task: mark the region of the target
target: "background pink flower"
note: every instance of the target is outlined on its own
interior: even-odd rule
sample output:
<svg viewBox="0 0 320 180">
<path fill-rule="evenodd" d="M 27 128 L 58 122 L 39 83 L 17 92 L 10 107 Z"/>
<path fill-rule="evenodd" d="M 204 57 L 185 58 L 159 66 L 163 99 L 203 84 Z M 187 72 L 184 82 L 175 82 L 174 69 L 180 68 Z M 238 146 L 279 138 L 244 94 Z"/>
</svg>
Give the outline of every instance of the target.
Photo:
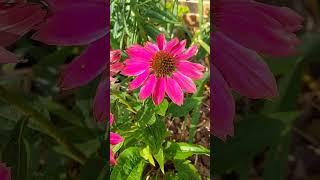
<svg viewBox="0 0 320 180">
<path fill-rule="evenodd" d="M 110 133 L 110 144 L 112 145 L 116 145 L 122 142 L 123 142 L 124 139 L 119 135 L 115 133 L 111 132 Z M 115 160 L 114 155 L 112 151 L 112 148 L 110 148 L 110 165 L 116 165 L 116 158 Z M 112 127 L 113 120 L 113 116 L 110 112 L 110 124 Z"/>
<path fill-rule="evenodd" d="M 251 98 L 271 98 L 278 95 L 276 82 L 270 70 L 257 53 L 257 52 L 275 56 L 286 56 L 296 54 L 296 48 L 299 43 L 298 39 L 293 32 L 299 30 L 303 19 L 297 14 L 288 8 L 271 6 L 250 0 L 215 0 L 213 4 L 214 10 L 214 29 L 212 45 L 215 53 L 213 54 L 214 58 L 213 65 L 217 68 L 214 73 L 216 75 L 213 87 L 213 104 L 214 104 L 212 125 L 213 133 L 218 137 L 225 140 L 228 135 L 233 135 L 234 102 L 229 89 L 233 89 L 242 95 Z"/>
<path fill-rule="evenodd" d="M 194 45 L 187 49 L 185 49 L 186 44 L 186 40 L 180 41 L 176 38 L 175 38 L 167 42 L 164 35 L 160 34 L 157 38 L 157 45 L 150 42 L 145 43 L 145 47 L 138 45 L 133 45 L 127 49 L 128 59 L 125 60 L 125 66 L 122 72 L 123 75 L 130 76 L 137 76 L 134 80 L 129 83 L 129 90 L 137 89 L 141 86 L 139 97 L 140 99 L 144 100 L 151 96 L 155 105 L 159 105 L 163 100 L 166 94 L 176 105 L 182 105 L 184 97 L 183 92 L 192 93 L 196 92 L 196 86 L 193 81 L 202 78 L 205 67 L 199 64 L 187 61 L 197 53 L 197 47 Z"/>
</svg>

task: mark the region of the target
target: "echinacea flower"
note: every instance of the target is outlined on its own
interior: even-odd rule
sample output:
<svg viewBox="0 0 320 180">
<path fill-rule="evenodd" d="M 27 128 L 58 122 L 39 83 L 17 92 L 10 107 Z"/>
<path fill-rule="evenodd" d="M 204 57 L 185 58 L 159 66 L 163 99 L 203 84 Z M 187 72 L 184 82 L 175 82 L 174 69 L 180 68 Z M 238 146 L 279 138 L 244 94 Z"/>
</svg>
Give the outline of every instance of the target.
<svg viewBox="0 0 320 180">
<path fill-rule="evenodd" d="M 15 42 L 21 37 L 41 23 L 44 19 L 46 15 L 46 10 L 42 9 L 40 5 L 36 4 L 28 3 L 22 0 L 18 0 L 11 2 L 1 1 L 0 4 L 0 63 L 15 63 L 19 62 L 17 56 L 5 49 L 4 47 L 11 45 Z"/>
<path fill-rule="evenodd" d="M 97 89 L 97 92 L 95 97 L 93 110 L 95 119 L 99 121 L 103 121 L 107 118 L 108 92 L 109 87 L 106 72 L 109 65 L 108 57 L 106 52 L 109 48 L 109 44 L 107 36 L 107 31 L 108 25 L 107 20 L 109 1 L 101 0 L 85 0 L 81 1 L 73 0 L 48 0 L 50 12 L 50 17 L 48 17 L 46 22 L 42 24 L 38 31 L 33 35 L 33 39 L 37 40 L 50 45 L 60 45 L 64 46 L 83 45 L 88 45 L 81 55 L 75 59 L 63 69 L 59 81 L 59 86 L 61 90 L 68 90 L 80 87 L 86 85 L 97 77 L 102 73 L 102 77 Z"/>
<path fill-rule="evenodd" d="M 6 164 L 0 162 L 0 180 L 11 180 L 11 173 L 10 168 L 7 167 Z"/>
<path fill-rule="evenodd" d="M 266 64 L 257 53 L 275 56 L 288 56 L 296 53 L 296 47 L 300 43 L 294 32 L 300 29 L 303 18 L 290 9 L 283 7 L 277 7 L 249 0 L 215 0 L 213 3 L 213 22 L 214 28 L 212 45 L 214 54 L 213 55 L 214 61 L 212 62 L 214 70 L 214 83 L 212 92 L 213 116 L 212 126 L 213 134 L 222 139 L 225 140 L 228 135 L 233 135 L 233 120 L 235 112 L 234 103 L 231 93 L 231 89 L 246 97 L 256 99 L 266 99 L 276 97 L 278 94 L 276 82 L 271 72 Z"/>
<path fill-rule="evenodd" d="M 156 44 L 149 42 L 145 43 L 145 46 L 133 45 L 126 50 L 128 57 L 125 61 L 125 66 L 120 74 L 127 76 L 135 76 L 136 78 L 129 83 L 129 90 L 133 90 L 141 87 L 139 95 L 140 99 L 144 100 L 151 96 L 155 105 L 159 105 L 163 100 L 166 94 L 176 105 L 182 105 L 184 98 L 184 92 L 191 93 L 196 92 L 196 86 L 193 81 L 203 78 L 203 71 L 206 69 L 200 64 L 187 61 L 197 53 L 197 47 L 194 45 L 185 50 L 186 40 L 180 41 L 176 37 L 168 42 L 167 43 L 164 34 L 158 35 Z"/>
<path fill-rule="evenodd" d="M 118 134 L 116 133 L 110 132 L 110 144 L 112 145 L 116 145 L 122 142 L 123 142 L 124 139 Z M 116 159 L 114 158 L 114 154 L 112 150 L 112 148 L 110 148 L 110 165 L 116 165 Z M 113 120 L 113 116 L 110 112 L 110 124 L 112 127 Z"/>
</svg>

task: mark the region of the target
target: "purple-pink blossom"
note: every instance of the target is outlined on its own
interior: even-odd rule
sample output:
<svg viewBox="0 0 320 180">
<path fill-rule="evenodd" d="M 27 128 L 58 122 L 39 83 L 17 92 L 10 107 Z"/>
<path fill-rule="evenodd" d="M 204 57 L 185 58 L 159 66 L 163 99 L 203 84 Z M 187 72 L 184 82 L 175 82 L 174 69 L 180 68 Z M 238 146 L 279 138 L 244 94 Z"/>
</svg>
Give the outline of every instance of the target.
<svg viewBox="0 0 320 180">
<path fill-rule="evenodd" d="M 214 23 L 213 42 L 213 71 L 214 75 L 213 88 L 213 97 L 212 102 L 213 108 L 212 133 L 223 140 L 229 135 L 233 136 L 233 120 L 235 112 L 234 101 L 230 91 L 233 90 L 246 97 L 256 99 L 269 99 L 277 96 L 278 92 L 276 82 L 272 74 L 267 65 L 258 54 L 259 53 L 275 56 L 288 56 L 296 53 L 296 48 L 299 44 L 299 40 L 294 33 L 302 27 L 301 25 L 303 18 L 293 11 L 285 7 L 279 7 L 268 5 L 250 0 L 215 0 L 213 3 Z"/>
<path fill-rule="evenodd" d="M 141 87 L 139 95 L 140 99 L 144 100 L 151 96 L 155 105 L 159 105 L 163 100 L 166 94 L 176 105 L 182 105 L 184 100 L 184 92 L 191 93 L 196 92 L 196 86 L 193 81 L 202 78 L 205 68 L 201 64 L 189 62 L 189 59 L 193 57 L 197 52 L 197 46 L 193 45 L 187 49 L 185 48 L 187 40 L 179 41 L 177 37 L 167 42 L 164 35 L 158 35 L 156 44 L 148 42 L 143 46 L 137 45 L 133 45 L 127 49 L 128 59 L 124 60 L 125 66 L 121 73 L 126 76 L 133 76 L 136 78 L 129 83 L 129 90 L 133 90 Z"/>
</svg>

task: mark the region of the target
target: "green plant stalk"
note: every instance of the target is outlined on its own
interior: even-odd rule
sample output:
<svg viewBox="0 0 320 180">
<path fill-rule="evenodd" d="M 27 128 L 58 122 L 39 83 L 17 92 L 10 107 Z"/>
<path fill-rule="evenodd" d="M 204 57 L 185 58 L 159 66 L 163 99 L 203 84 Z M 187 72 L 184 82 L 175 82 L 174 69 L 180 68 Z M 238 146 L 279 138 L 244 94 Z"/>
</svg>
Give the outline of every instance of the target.
<svg viewBox="0 0 320 180">
<path fill-rule="evenodd" d="M 198 0 L 198 7 L 199 21 L 199 27 L 201 27 L 203 23 L 203 0 Z"/>
<path fill-rule="evenodd" d="M 39 128 L 38 130 L 48 135 L 55 140 L 59 144 L 68 152 L 70 153 L 71 157 L 72 158 L 78 162 L 83 165 L 86 161 L 86 156 L 77 148 L 71 143 L 69 142 L 65 136 L 61 134 L 49 120 L 40 113 L 34 109 L 20 98 L 13 94 L 9 92 L 4 88 L 0 86 L 0 98 L 14 106 L 19 110 L 24 113 L 28 116 L 33 117 L 28 120 Z"/>
</svg>

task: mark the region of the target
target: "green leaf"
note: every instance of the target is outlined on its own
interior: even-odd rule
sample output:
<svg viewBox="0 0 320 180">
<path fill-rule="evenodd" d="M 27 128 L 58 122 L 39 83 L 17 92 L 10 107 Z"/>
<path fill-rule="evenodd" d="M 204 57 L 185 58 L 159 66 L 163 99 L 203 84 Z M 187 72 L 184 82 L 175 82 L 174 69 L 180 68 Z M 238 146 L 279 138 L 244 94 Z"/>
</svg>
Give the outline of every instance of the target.
<svg viewBox="0 0 320 180">
<path fill-rule="evenodd" d="M 164 162 L 165 164 L 164 160 L 165 162 L 164 157 L 163 150 L 161 147 L 158 152 L 155 154 L 154 155 L 155 158 L 158 163 L 163 174 L 165 173 L 164 170 Z"/>
<path fill-rule="evenodd" d="M 147 147 L 143 148 L 140 152 L 140 155 L 146 160 L 150 162 L 150 165 L 151 163 L 154 167 L 155 165 L 155 163 L 150 149 L 148 145 Z"/>
<path fill-rule="evenodd" d="M 163 121 L 164 120 L 157 119 L 155 123 L 150 126 L 148 126 L 141 130 L 143 134 L 142 135 L 142 139 L 145 144 L 150 146 L 151 150 L 153 154 L 158 153 L 159 149 L 162 148 L 162 143 L 164 142 L 165 138 L 167 135 L 166 127 Z"/>
<path fill-rule="evenodd" d="M 130 147 L 125 150 L 121 153 L 117 159 L 117 164 L 113 169 L 111 173 L 110 179 L 117 179 L 126 180 L 131 179 L 138 180 L 142 178 L 143 168 L 144 170 L 145 163 L 141 156 L 140 157 L 140 152 L 139 148 L 135 147 Z"/>
<path fill-rule="evenodd" d="M 175 168 L 177 171 L 177 175 L 178 179 L 188 179 L 197 180 L 201 180 L 201 178 L 197 170 L 191 163 L 189 160 L 175 160 L 174 163 Z"/>
<path fill-rule="evenodd" d="M 202 98 L 203 97 L 193 97 L 191 98 L 186 98 L 184 104 L 182 106 L 178 106 L 172 103 L 169 106 L 169 111 L 167 111 L 173 115 L 171 116 L 178 117 L 184 117 L 188 115 L 188 113 L 196 107 L 200 105 Z"/>
<path fill-rule="evenodd" d="M 100 158 L 95 156 L 93 156 L 89 159 L 88 159 L 84 166 L 81 168 L 80 173 L 80 180 L 86 180 L 93 179 L 97 179 L 101 172 L 104 168 L 104 166 L 106 162 L 102 162 L 104 161 Z"/>
<path fill-rule="evenodd" d="M 30 156 L 30 146 L 28 142 L 24 136 L 23 138 L 23 134 L 26 127 L 28 123 L 28 119 L 21 119 L 16 125 L 12 132 L 11 137 L 11 138 L 7 144 L 2 152 L 2 161 L 6 163 L 8 165 L 7 166 L 11 167 L 11 174 L 13 175 L 13 179 L 27 179 L 30 175 L 30 165 L 31 161 Z"/>
<path fill-rule="evenodd" d="M 285 128 L 285 124 L 277 119 L 270 118 L 263 115 L 251 115 L 241 120 L 235 125 L 236 132 L 234 137 L 227 142 L 223 142 L 216 138 L 212 138 L 211 143 L 214 148 L 214 164 L 213 169 L 215 173 L 221 173 L 231 169 L 235 169 L 238 167 L 248 164 L 256 154 L 263 152 L 265 148 L 270 147 L 277 143 L 279 137 L 281 137 L 282 133 Z"/>
<path fill-rule="evenodd" d="M 164 99 L 162 103 L 158 106 L 155 107 L 155 111 L 156 111 L 158 115 L 163 116 L 165 116 L 169 105 L 168 101 L 165 99 Z"/>
<path fill-rule="evenodd" d="M 165 150 L 165 155 L 169 157 L 166 158 L 173 159 L 185 159 L 193 155 L 210 155 L 210 151 L 206 148 L 202 146 L 199 145 L 186 143 L 182 142 L 178 143 L 174 142 L 168 142 L 167 148 Z"/>
</svg>

